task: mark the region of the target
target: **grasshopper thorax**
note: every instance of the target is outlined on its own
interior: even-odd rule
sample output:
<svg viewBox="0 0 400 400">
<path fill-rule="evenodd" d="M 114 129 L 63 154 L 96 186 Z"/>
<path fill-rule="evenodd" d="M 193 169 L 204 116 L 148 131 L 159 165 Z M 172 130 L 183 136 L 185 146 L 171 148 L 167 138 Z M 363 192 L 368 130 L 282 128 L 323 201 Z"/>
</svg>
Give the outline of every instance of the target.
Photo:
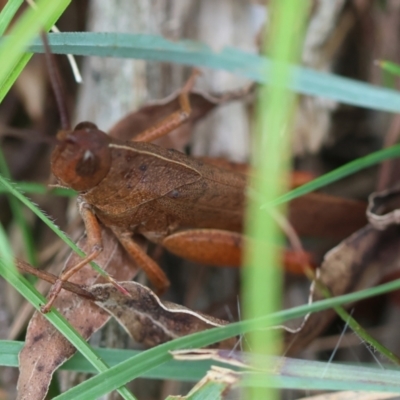
<svg viewBox="0 0 400 400">
<path fill-rule="evenodd" d="M 110 139 L 107 134 L 97 129 L 94 124 L 88 122 L 84 122 L 77 125 L 73 131 L 60 131 L 57 136 L 59 142 L 52 154 L 52 172 L 59 180 L 61 185 L 66 186 L 78 191 L 86 191 L 96 186 L 108 173 L 111 165 L 111 156 L 109 148 Z"/>
</svg>

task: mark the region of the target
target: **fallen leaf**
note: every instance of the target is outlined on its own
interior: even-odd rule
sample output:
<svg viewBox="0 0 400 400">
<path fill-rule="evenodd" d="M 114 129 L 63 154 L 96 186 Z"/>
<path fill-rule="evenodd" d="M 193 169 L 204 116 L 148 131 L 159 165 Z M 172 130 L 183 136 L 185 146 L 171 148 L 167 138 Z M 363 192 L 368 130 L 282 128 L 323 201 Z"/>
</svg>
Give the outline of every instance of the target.
<svg viewBox="0 0 400 400">
<path fill-rule="evenodd" d="M 400 200 L 399 189 L 371 194 L 368 216 L 371 222 L 340 243 L 326 254 L 320 269 L 320 280 L 329 290 L 333 297 L 372 287 L 380 282 L 388 275 L 400 269 L 400 261 L 398 257 L 398 250 L 400 246 L 400 237 L 398 233 L 397 218 L 400 208 Z M 294 354 L 300 351 L 326 328 L 335 316 L 335 312 L 331 310 L 325 310 L 310 315 L 304 327 L 294 338 L 290 335 L 285 336 L 289 347 L 289 353 Z M 314 301 L 324 298 L 315 290 Z"/>
<path fill-rule="evenodd" d="M 136 282 L 118 282 L 129 292 L 130 297 L 124 295 L 111 284 L 98 284 L 87 289 L 95 298 L 95 303 L 114 316 L 117 320 L 137 342 L 141 343 L 147 347 L 151 347 L 193 333 L 228 324 L 228 322 L 189 309 L 183 306 L 161 300 L 148 288 Z M 237 342 L 237 338 L 231 338 L 215 344 L 211 347 L 233 349 Z"/>
<path fill-rule="evenodd" d="M 376 229 L 383 230 L 392 225 L 400 223 L 400 192 L 399 188 L 393 188 L 380 192 L 370 194 L 367 212 L 367 216 L 369 221 Z"/>
</svg>

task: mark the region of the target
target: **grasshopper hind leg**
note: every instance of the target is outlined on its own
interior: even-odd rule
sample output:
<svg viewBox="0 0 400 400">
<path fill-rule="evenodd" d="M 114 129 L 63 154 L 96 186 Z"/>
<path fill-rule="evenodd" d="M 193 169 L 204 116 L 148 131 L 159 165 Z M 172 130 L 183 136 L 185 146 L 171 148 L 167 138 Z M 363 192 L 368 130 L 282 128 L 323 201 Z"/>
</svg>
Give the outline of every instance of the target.
<svg viewBox="0 0 400 400">
<path fill-rule="evenodd" d="M 163 294 L 168 288 L 171 285 L 167 277 L 163 271 L 157 263 L 143 251 L 143 250 L 135 241 L 132 237 L 132 232 L 122 232 L 113 229 L 114 234 L 116 235 L 118 239 L 125 249 L 138 265 L 145 273 L 151 283 L 155 288 L 156 294 L 159 295 Z"/>
</svg>

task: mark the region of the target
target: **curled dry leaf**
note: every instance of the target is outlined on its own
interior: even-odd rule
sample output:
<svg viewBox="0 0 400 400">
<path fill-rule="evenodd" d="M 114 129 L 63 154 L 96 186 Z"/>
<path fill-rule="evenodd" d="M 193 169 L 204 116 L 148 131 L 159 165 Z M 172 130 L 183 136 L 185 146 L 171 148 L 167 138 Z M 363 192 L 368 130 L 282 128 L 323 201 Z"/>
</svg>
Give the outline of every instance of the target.
<svg viewBox="0 0 400 400">
<path fill-rule="evenodd" d="M 171 352 L 171 354 L 175 360 L 188 361 L 211 360 L 221 363 L 237 368 L 250 370 L 254 369 L 254 356 L 251 360 L 248 353 L 243 352 L 231 351 L 215 349 L 191 349 L 187 350 L 185 349 L 183 350 L 176 350 Z M 263 363 L 261 365 L 266 365 L 263 359 Z"/>
<path fill-rule="evenodd" d="M 326 254 L 320 269 L 320 280 L 329 290 L 333 296 L 337 296 L 368 288 L 377 284 L 386 276 L 400 269 L 400 261 L 398 257 L 398 250 L 400 246 L 400 237 L 398 233 L 398 221 L 397 214 L 400 209 L 400 189 L 371 195 L 368 217 L 373 223 L 367 225 L 346 239 Z M 326 328 L 335 316 L 334 310 L 327 310 L 311 314 L 303 329 L 294 338 L 289 334 L 286 341 L 290 344 L 290 355 L 300 351 Z M 317 289 L 313 300 L 323 299 Z"/>
<path fill-rule="evenodd" d="M 76 350 L 44 317 L 41 313 L 36 312 L 30 322 L 27 332 L 25 345 L 19 356 L 20 366 L 20 374 L 18 382 L 18 400 L 27 399 L 32 400 L 43 399 L 46 395 L 54 371 L 74 354 Z M 93 302 L 66 291 L 62 291 L 56 300 L 54 305 L 85 339 L 89 339 L 93 333 L 99 329 L 109 320 L 110 316 L 107 312 L 96 306 Z M 112 276 L 118 280 L 132 279 L 137 273 L 138 269 L 111 232 L 107 229 L 103 229 L 102 233 L 104 250 L 95 261 Z M 104 280 L 88 264 L 72 277 L 70 281 L 80 284 L 91 285 Z M 75 254 L 71 254 L 66 263 L 65 268 L 75 265 L 81 259 Z M 91 249 L 86 243 L 86 236 L 78 242 L 78 246 L 85 252 Z"/>
<path fill-rule="evenodd" d="M 369 221 L 376 229 L 383 230 L 391 225 L 400 223 L 400 188 L 394 188 L 380 192 L 370 194 L 367 212 L 367 216 Z"/>
<path fill-rule="evenodd" d="M 183 152 L 190 139 L 192 127 L 195 122 L 206 115 L 217 106 L 226 102 L 237 100 L 242 100 L 251 94 L 255 86 L 251 85 L 239 90 L 219 94 L 211 95 L 205 92 L 193 90 L 189 96 L 192 112 L 187 122 L 169 134 L 153 142 L 163 147 L 174 148 Z M 136 111 L 129 114 L 113 126 L 108 134 L 121 140 L 129 140 L 152 126 L 180 108 L 179 101 L 180 90 L 164 99 L 145 106 Z"/>
<path fill-rule="evenodd" d="M 95 303 L 115 317 L 118 321 L 136 341 L 148 347 L 152 347 L 170 340 L 215 327 L 226 325 L 228 322 L 200 313 L 170 302 L 162 301 L 149 289 L 136 282 L 119 282 L 129 292 L 130 297 L 124 295 L 111 284 L 97 284 L 87 289 L 95 298 Z M 211 347 L 229 349 L 234 348 L 237 342 L 237 338 L 231 338 L 215 344 Z"/>
</svg>

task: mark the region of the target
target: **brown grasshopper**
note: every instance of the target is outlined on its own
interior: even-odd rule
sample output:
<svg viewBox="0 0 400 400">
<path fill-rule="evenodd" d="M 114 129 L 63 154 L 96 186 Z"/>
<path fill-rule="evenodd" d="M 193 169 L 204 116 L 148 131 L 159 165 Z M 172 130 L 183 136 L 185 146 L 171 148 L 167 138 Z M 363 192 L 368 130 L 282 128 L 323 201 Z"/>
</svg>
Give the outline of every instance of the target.
<svg viewBox="0 0 400 400">
<path fill-rule="evenodd" d="M 92 245 L 92 251 L 77 265 L 60 276 L 60 281 L 65 281 L 77 270 L 95 258 L 102 250 L 99 220 L 111 229 L 127 251 L 142 269 L 159 292 L 163 292 L 169 285 L 168 279 L 160 268 L 136 243 L 133 236 L 138 234 L 184 258 L 206 264 L 227 265 L 236 265 L 240 264 L 242 226 L 246 181 L 245 175 L 218 168 L 174 150 L 163 148 L 147 142 L 164 135 L 181 125 L 189 116 L 191 112 L 188 95 L 196 77 L 193 73 L 180 94 L 181 110 L 174 113 L 150 129 L 137 136 L 134 141 L 122 142 L 111 138 L 90 122 L 79 123 L 73 131 L 61 131 L 57 137 L 59 142 L 52 154 L 52 170 L 60 185 L 74 189 L 80 193 L 78 200 L 79 210 L 84 221 L 88 237 Z M 51 299 L 44 311 L 48 310 Z"/>
</svg>

